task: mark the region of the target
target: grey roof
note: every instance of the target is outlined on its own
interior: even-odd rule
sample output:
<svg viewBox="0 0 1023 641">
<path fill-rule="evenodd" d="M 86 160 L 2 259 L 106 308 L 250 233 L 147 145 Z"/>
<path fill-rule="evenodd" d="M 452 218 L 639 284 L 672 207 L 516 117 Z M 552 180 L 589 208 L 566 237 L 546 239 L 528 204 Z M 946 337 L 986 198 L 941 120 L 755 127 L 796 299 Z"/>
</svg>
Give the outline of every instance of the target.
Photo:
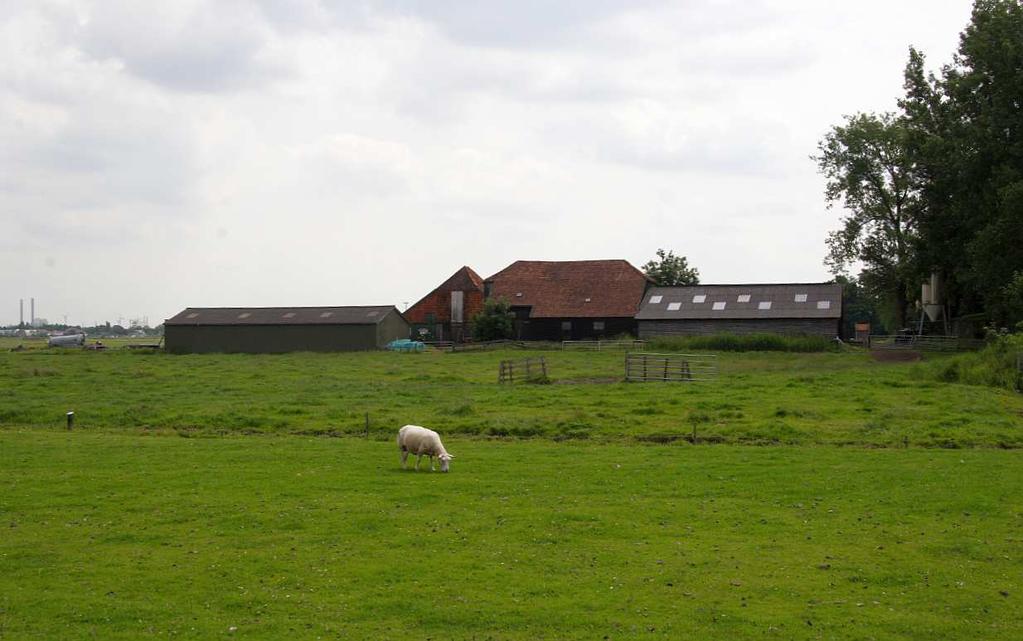
<svg viewBox="0 0 1023 641">
<path fill-rule="evenodd" d="M 645 292 L 636 320 L 702 319 L 840 318 L 842 314 L 842 286 L 837 284 L 810 283 L 800 284 L 703 285 L 687 287 L 652 287 Z M 714 309 L 716 303 L 724 303 L 724 309 Z M 705 296 L 703 302 L 695 302 L 694 297 Z M 769 309 L 761 309 L 761 303 L 770 303 Z M 744 296 L 749 296 L 748 302 L 738 302 Z M 676 302 L 679 308 L 669 310 L 669 305 L 674 308 Z M 805 302 L 796 300 L 804 295 Z"/>
<path fill-rule="evenodd" d="M 170 319 L 165 321 L 165 325 L 369 325 L 378 323 L 391 313 L 401 314 L 394 306 L 346 306 L 342 307 L 276 307 L 254 308 L 187 308 Z"/>
</svg>

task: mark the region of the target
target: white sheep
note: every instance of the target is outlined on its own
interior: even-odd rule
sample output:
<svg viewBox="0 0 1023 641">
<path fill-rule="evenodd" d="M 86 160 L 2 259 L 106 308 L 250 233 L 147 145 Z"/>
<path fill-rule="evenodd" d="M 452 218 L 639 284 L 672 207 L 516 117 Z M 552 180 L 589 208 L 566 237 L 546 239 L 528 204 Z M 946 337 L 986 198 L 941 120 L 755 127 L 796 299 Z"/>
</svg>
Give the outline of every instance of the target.
<svg viewBox="0 0 1023 641">
<path fill-rule="evenodd" d="M 402 468 L 405 469 L 407 457 L 411 453 L 417 456 L 415 469 L 418 470 L 421 458 L 424 454 L 430 458 L 431 471 L 435 471 L 433 459 L 435 455 L 440 462 L 440 470 L 447 473 L 449 469 L 449 462 L 453 457 L 446 450 L 441 442 L 439 434 L 433 430 L 413 425 L 406 425 L 399 429 L 397 440 Z"/>
</svg>

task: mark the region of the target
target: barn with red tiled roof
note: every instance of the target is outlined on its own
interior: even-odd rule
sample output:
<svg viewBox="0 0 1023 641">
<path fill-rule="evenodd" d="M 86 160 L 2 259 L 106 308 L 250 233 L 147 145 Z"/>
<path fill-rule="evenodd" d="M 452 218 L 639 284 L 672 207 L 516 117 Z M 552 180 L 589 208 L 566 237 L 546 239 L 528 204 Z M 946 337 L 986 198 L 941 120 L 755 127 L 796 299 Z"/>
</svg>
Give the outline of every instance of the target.
<svg viewBox="0 0 1023 641">
<path fill-rule="evenodd" d="M 471 337 L 471 319 L 482 310 L 484 295 L 482 278 L 468 266 L 463 266 L 444 282 L 404 312 L 404 317 L 412 325 L 412 338 L 423 340 L 446 340 L 461 341 Z"/>
<path fill-rule="evenodd" d="M 627 333 L 635 335 L 637 327 L 635 317 L 649 280 L 645 274 L 625 260 L 588 260 L 584 261 L 517 261 L 485 280 L 484 291 L 487 298 L 504 299 L 510 304 L 516 316 L 515 327 L 517 338 L 525 340 L 574 340 L 604 337 Z"/>
</svg>

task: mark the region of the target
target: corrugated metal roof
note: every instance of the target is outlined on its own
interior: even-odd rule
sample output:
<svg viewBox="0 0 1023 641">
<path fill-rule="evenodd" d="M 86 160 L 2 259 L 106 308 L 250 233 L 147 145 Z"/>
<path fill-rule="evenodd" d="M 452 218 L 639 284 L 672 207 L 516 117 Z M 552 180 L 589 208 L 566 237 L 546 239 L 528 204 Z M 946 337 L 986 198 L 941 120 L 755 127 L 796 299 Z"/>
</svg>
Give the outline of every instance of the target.
<svg viewBox="0 0 1023 641">
<path fill-rule="evenodd" d="M 646 292 L 636 319 L 641 320 L 707 319 L 810 318 L 840 318 L 842 313 L 842 286 L 837 284 L 809 283 L 800 284 L 703 285 L 688 287 L 653 287 Z"/>
<path fill-rule="evenodd" d="M 636 312 L 640 298 L 648 282 L 646 275 L 625 260 L 593 260 L 589 261 L 517 261 L 486 280 L 490 287 L 490 298 L 504 298 L 513 306 L 531 306 L 530 318 L 631 318 Z"/>
<path fill-rule="evenodd" d="M 283 307 L 249 308 L 187 308 L 170 319 L 165 321 L 165 325 L 358 325 L 377 324 L 391 313 L 401 313 L 393 306 L 347 306 L 343 307 Z"/>
</svg>

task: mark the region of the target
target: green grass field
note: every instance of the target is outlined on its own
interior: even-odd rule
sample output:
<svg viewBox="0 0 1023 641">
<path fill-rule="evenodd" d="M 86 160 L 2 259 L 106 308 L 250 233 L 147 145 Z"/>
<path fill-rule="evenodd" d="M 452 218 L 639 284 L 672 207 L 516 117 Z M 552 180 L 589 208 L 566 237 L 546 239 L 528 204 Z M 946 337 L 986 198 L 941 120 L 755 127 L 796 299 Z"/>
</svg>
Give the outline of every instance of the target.
<svg viewBox="0 0 1023 641">
<path fill-rule="evenodd" d="M 1023 474 L 1017 452 L 779 447 L 712 447 L 450 440 L 457 457 L 451 474 L 400 472 L 393 444 L 355 439 L 260 437 L 193 439 L 5 430 L 1 435 L 0 629 L 5 638 L 71 639 L 220 638 L 276 639 L 287 638 L 615 639 L 634 638 L 1019 639 L 1023 633 L 1020 613 Z"/>
<path fill-rule="evenodd" d="M 622 353 L 547 353 L 553 384 L 498 386 L 497 361 L 524 353 L 332 354 L 171 356 L 160 353 L 31 350 L 0 354 L 0 639 L 279 638 L 552 639 L 716 638 L 729 639 L 1017 639 L 1023 637 L 1023 451 L 1023 397 L 994 388 L 942 383 L 934 375 L 942 363 L 880 364 L 859 353 L 722 355 L 719 381 L 705 385 L 621 384 Z M 455 458 L 451 474 L 401 472 L 392 435 L 406 421 L 439 429 Z M 64 412 L 77 411 L 76 430 L 64 431 Z"/>
<path fill-rule="evenodd" d="M 926 364 L 880 364 L 861 353 L 761 353 L 721 354 L 719 381 L 695 385 L 622 383 L 622 353 L 539 352 L 548 359 L 553 385 L 497 385 L 498 360 L 531 354 L 518 351 L 453 354 L 446 353 L 398 354 L 393 353 L 175 356 L 149 351 L 112 350 L 105 352 L 39 350 L 22 353 L 0 353 L 0 424 L 28 427 L 61 427 L 66 411 L 75 410 L 80 425 L 89 429 L 169 430 L 186 432 L 363 433 L 368 412 L 373 432 L 389 437 L 402 423 L 434 425 L 444 434 L 572 439 L 673 441 L 693 435 L 708 442 L 759 444 L 826 444 L 949 447 L 1023 447 L 1023 396 L 1004 390 L 939 382 Z"/>
</svg>

